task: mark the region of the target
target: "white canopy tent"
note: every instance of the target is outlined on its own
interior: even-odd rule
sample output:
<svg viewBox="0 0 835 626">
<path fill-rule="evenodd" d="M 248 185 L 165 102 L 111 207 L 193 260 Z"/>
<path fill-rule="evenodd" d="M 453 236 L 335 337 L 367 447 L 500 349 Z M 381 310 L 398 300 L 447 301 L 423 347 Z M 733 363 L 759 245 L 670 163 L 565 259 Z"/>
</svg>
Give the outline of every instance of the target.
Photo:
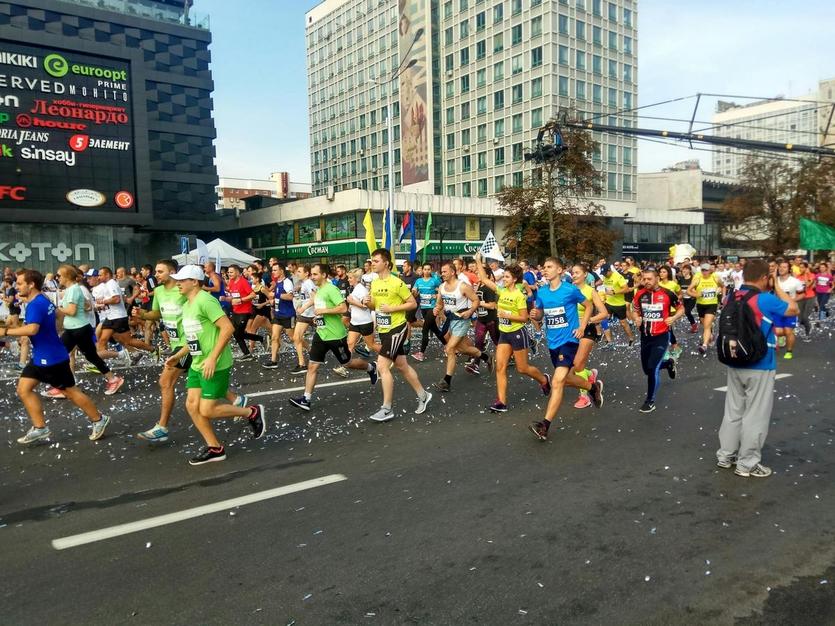
<svg viewBox="0 0 835 626">
<path fill-rule="evenodd" d="M 196 264 L 208 261 L 220 262 L 222 267 L 226 267 L 235 264 L 245 267 L 258 259 L 238 249 L 219 238 L 217 238 L 206 244 L 206 250 L 199 250 L 196 248 L 187 254 L 182 254 L 176 255 L 172 258 L 180 265 L 191 264 Z M 201 259 L 201 256 L 207 256 L 209 259 Z"/>
</svg>

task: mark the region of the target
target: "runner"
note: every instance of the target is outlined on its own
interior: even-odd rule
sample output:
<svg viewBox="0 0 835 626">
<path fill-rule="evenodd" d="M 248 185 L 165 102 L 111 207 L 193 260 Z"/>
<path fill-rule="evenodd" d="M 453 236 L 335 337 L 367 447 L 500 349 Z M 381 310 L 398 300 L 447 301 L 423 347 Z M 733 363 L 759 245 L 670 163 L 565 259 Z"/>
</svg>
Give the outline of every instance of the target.
<svg viewBox="0 0 835 626">
<path fill-rule="evenodd" d="M 263 279 L 261 271 L 251 271 L 251 284 L 253 292 L 256 295 L 252 301 L 253 309 L 253 314 L 247 325 L 246 332 L 254 335 L 258 335 L 258 330 L 263 328 L 267 331 L 263 339 L 258 342 L 266 349 L 266 344 L 269 340 L 271 327 L 271 308 L 269 300 L 270 291 Z M 254 340 L 250 340 L 249 348 L 251 353 L 255 351 L 255 344 Z"/>
<path fill-rule="evenodd" d="M 171 276 L 178 284 L 180 292 L 187 300 L 183 305 L 182 325 L 185 341 L 182 347 L 166 361 L 166 367 L 172 368 L 189 355 L 193 358 L 188 371 L 186 408 L 195 426 L 205 441 L 206 447 L 188 462 L 193 465 L 226 460 L 225 448 L 218 440 L 211 425 L 211 419 L 242 417 L 247 418 L 255 439 L 261 438 L 267 429 L 263 405 L 240 407 L 217 403 L 227 396 L 230 372 L 233 361 L 229 343 L 234 331 L 233 325 L 224 313 L 217 300 L 202 290 L 201 286 L 205 274 L 197 265 L 187 265 Z"/>
<path fill-rule="evenodd" d="M 316 330 L 311 346 L 303 396 L 288 400 L 292 405 L 310 412 L 312 395 L 316 384 L 319 366 L 324 363 L 328 352 L 332 352 L 340 364 L 348 368 L 367 372 L 372 386 L 376 384 L 378 379 L 376 364 L 357 358 L 352 359 L 347 339 L 348 332 L 342 323 L 341 318 L 347 307 L 345 300 L 338 289 L 327 279 L 331 268 L 326 264 L 314 264 L 311 269 L 311 278 L 316 285 L 317 289 L 313 298 Z"/>
<path fill-rule="evenodd" d="M 671 292 L 679 299 L 679 306 L 681 306 L 681 286 L 677 281 L 672 279 L 672 269 L 668 266 L 662 266 L 657 269 L 658 275 L 658 286 Z M 676 360 L 681 357 L 682 349 L 677 340 L 673 327 L 670 327 L 670 345 L 669 352 L 671 357 Z"/>
<path fill-rule="evenodd" d="M 574 360 L 574 370 L 577 376 L 593 383 L 598 379 L 598 369 L 587 369 L 588 358 L 594 345 L 600 341 L 600 334 L 596 325 L 605 321 L 609 316 L 603 300 L 597 291 L 589 281 L 590 273 L 587 266 L 581 262 L 572 267 L 572 282 L 581 292 L 586 299 L 592 301 L 596 312 L 591 317 L 580 340 L 576 356 Z M 591 406 L 592 402 L 588 392 L 584 389 L 580 389 L 578 398 L 574 405 L 575 408 L 581 409 Z M 578 304 L 578 318 L 583 320 L 586 308 L 582 304 Z"/>
<path fill-rule="evenodd" d="M 678 297 L 674 292 L 659 285 L 657 269 L 648 267 L 642 274 L 643 287 L 637 292 L 633 300 L 632 318 L 641 335 L 641 360 L 643 371 L 647 378 L 647 393 L 644 404 L 639 410 L 643 413 L 654 412 L 656 394 L 660 384 L 659 371 L 663 368 L 667 369 L 671 380 L 676 378 L 676 359 L 664 358 L 670 344 L 670 335 L 673 324 L 684 315 L 683 307 L 679 306 Z"/>
<path fill-rule="evenodd" d="M 246 342 L 247 340 L 263 342 L 262 336 L 247 332 L 246 327 L 253 314 L 254 310 L 252 301 L 255 299 L 256 295 L 248 281 L 242 275 L 241 269 L 237 264 L 233 264 L 228 267 L 229 280 L 227 286 L 227 295 L 219 295 L 219 301 L 230 303 L 232 312 L 231 318 L 234 330 L 233 336 L 242 354 L 239 361 L 251 361 L 253 357 Z"/>
<path fill-rule="evenodd" d="M 458 279 L 454 265 L 450 262 L 444 262 L 441 267 L 441 277 L 443 281 L 438 291 L 440 297 L 435 307 L 435 315 L 449 320 L 449 336 L 445 349 L 447 358 L 445 376 L 433 385 L 438 390 L 444 392 L 450 391 L 452 378 L 456 367 L 457 353 L 483 360 L 492 373 L 493 363 L 491 356 L 474 347 L 468 335 L 472 325 L 471 317 L 478 307 L 478 298 L 470 285 Z"/>
<path fill-rule="evenodd" d="M 496 351 L 498 347 L 500 336 L 498 325 L 497 305 L 498 297 L 496 291 L 485 284 L 480 276 L 474 287 L 479 303 L 474 323 L 474 345 L 479 351 L 484 351 L 488 334 Z M 474 375 L 480 375 L 479 358 L 473 357 L 465 366 L 465 370 Z M 474 265 L 478 273 L 478 261 L 474 261 Z M 496 283 L 495 278 L 490 281 Z M 502 279 L 499 283 L 505 283 Z"/>
<path fill-rule="evenodd" d="M 703 262 L 700 266 L 700 273 L 695 275 L 687 291 L 690 296 L 696 298 L 696 306 L 702 329 L 702 342 L 698 349 L 701 356 L 706 356 L 708 347 L 712 339 L 712 326 L 718 309 L 719 295 L 723 288 L 721 280 L 716 273 L 712 271 L 711 263 Z"/>
<path fill-rule="evenodd" d="M 631 348 L 634 342 L 634 337 L 627 320 L 627 304 L 624 296 L 631 290 L 625 277 L 618 272 L 613 266 L 607 263 L 601 267 L 601 273 L 605 290 L 605 304 L 610 316 L 619 321 L 627 337 L 628 344 Z M 606 331 L 608 340 L 612 342 L 612 331 L 610 329 Z"/>
<path fill-rule="evenodd" d="M 599 408 L 603 405 L 603 381 L 599 378 L 592 382 L 574 374 L 573 365 L 579 346 L 579 339 L 584 335 L 586 327 L 593 313 L 592 304 L 575 285 L 563 282 L 564 264 L 556 258 L 550 257 L 545 260 L 542 274 L 547 282 L 538 289 L 535 305 L 531 312 L 531 316 L 544 321 L 545 333 L 552 363 L 555 369 L 551 382 L 552 388 L 545 414 L 544 419 L 530 424 L 529 429 L 540 440 L 547 440 L 548 430 L 561 405 L 565 384 L 590 391 L 593 403 Z M 577 305 L 584 305 L 584 317 L 579 320 Z"/>
<path fill-rule="evenodd" d="M 501 287 L 487 273 L 479 252 L 475 258 L 479 281 L 483 288 L 497 295 L 498 342 L 494 342 L 496 347 L 495 365 L 497 392 L 497 397 L 489 407 L 490 412 L 502 413 L 508 411 L 507 398 L 507 368 L 511 355 L 515 356 L 515 365 L 518 373 L 530 377 L 538 383 L 543 394 L 547 396 L 551 393 L 550 377 L 528 362 L 529 339 L 525 328 L 528 318 L 525 292 L 520 288 L 523 284 L 523 272 L 521 266 L 515 265 L 504 268 Z M 488 368 L 492 365 L 488 359 Z"/>
<path fill-rule="evenodd" d="M 262 365 L 267 369 L 273 369 L 278 368 L 277 358 L 281 348 L 281 335 L 284 334 L 292 343 L 293 337 L 291 330 L 294 326 L 295 314 L 295 309 L 293 305 L 293 281 L 286 276 L 283 263 L 277 263 L 272 266 L 272 291 L 270 297 L 270 302 L 273 308 L 271 334 L 271 359 Z"/>
<path fill-rule="evenodd" d="M 693 313 L 696 302 L 696 298 L 689 295 L 688 290 L 690 285 L 693 281 L 692 267 L 689 263 L 685 262 L 680 268 L 676 278 L 677 283 L 679 284 L 684 312 L 690 325 L 690 333 L 694 334 L 698 332 L 698 325 Z"/>
<path fill-rule="evenodd" d="M 818 271 L 815 278 L 815 290 L 818 308 L 818 321 L 822 321 L 829 317 L 829 313 L 827 309 L 827 305 L 833 289 L 833 276 L 830 270 L 829 264 L 825 262 L 821 262 L 818 266 Z"/>
<path fill-rule="evenodd" d="M 792 273 L 789 262 L 781 258 L 778 263 L 776 280 L 785 294 L 793 301 L 799 302 L 805 297 L 805 284 Z M 796 340 L 795 331 L 797 324 L 797 316 L 790 316 L 778 315 L 773 320 L 775 333 L 777 337 L 778 346 L 785 346 L 786 350 L 783 359 L 793 359 L 793 352 Z"/>
<path fill-rule="evenodd" d="M 365 301 L 369 293 L 369 288 L 362 282 L 363 270 L 356 267 L 348 275 L 349 286 L 352 290 L 347 298 L 350 314 L 347 340 L 349 352 L 353 353 L 356 348 L 357 353 L 363 355 L 358 348 L 357 344 L 361 336 L 367 348 L 366 353 L 370 355 L 371 350 L 379 352 L 381 346 L 374 341 L 374 323 L 372 311 L 366 306 Z"/>
<path fill-rule="evenodd" d="M 802 260 L 800 264 L 801 272 L 797 277 L 805 286 L 802 299 L 798 302 L 800 312 L 798 318 L 798 322 L 804 329 L 804 333 L 803 342 L 811 342 L 812 324 L 810 320 L 815 300 L 815 276 L 811 269 L 810 264 Z"/>
<path fill-rule="evenodd" d="M 310 268 L 307 264 L 297 267 L 296 274 L 299 283 L 295 286 L 294 301 L 296 316 L 296 322 L 293 339 L 296 351 L 298 364 L 290 373 L 294 375 L 306 374 L 307 368 L 304 358 L 304 353 L 309 347 L 304 338 L 305 332 L 313 322 L 313 296 L 316 291 L 316 286 L 310 278 Z"/>
<path fill-rule="evenodd" d="M 52 433 L 46 423 L 40 396 L 34 391 L 39 383 L 47 384 L 63 392 L 70 401 L 85 413 L 92 424 L 92 430 L 88 439 L 95 440 L 102 438 L 111 418 L 100 413 L 91 399 L 76 386 L 74 376 L 69 364 L 69 355 L 56 330 L 55 307 L 41 292 L 44 279 L 42 274 L 36 270 L 24 269 L 16 272 L 16 290 L 18 295 L 27 304 L 23 326 L 12 328 L 0 327 L 0 336 L 29 337 L 32 343 L 32 359 L 24 368 L 17 383 L 17 392 L 32 423 L 30 430 L 16 441 L 21 444 L 28 444 L 50 437 Z"/>
<path fill-rule="evenodd" d="M 526 293 L 526 304 L 528 312 L 533 308 L 538 287 L 538 281 L 536 275 L 532 270 L 527 260 L 519 260 L 519 264 L 523 271 L 524 288 Z M 540 321 L 530 320 L 534 330 L 533 340 L 531 343 L 531 350 L 532 354 L 536 354 L 543 335 Z"/>
<path fill-rule="evenodd" d="M 413 296 L 418 300 L 422 323 L 422 330 L 420 351 L 412 354 L 413 358 L 419 362 L 425 360 L 425 354 L 431 334 L 436 336 L 442 345 L 446 347 L 446 339 L 437 324 L 434 309 L 437 302 L 437 291 L 442 281 L 439 277 L 433 274 L 431 264 L 425 263 L 422 267 L 422 276 L 416 280 L 412 289 Z"/>
<path fill-rule="evenodd" d="M 424 389 L 415 371 L 409 364 L 403 350 L 403 345 L 406 335 L 406 311 L 417 306 L 415 299 L 403 281 L 391 274 L 392 260 L 390 252 L 383 247 L 374 251 L 371 258 L 372 268 L 378 277 L 371 283 L 370 293 L 365 300 L 366 306 L 375 310 L 377 329 L 380 336 L 381 347 L 377 361 L 377 371 L 381 378 L 383 391 L 383 403 L 380 409 L 368 418 L 373 421 L 384 422 L 394 418 L 392 403 L 394 392 L 394 381 L 391 369 L 392 363 L 398 369 L 417 395 L 418 403 L 415 414 L 423 414 L 433 395 Z"/>
</svg>

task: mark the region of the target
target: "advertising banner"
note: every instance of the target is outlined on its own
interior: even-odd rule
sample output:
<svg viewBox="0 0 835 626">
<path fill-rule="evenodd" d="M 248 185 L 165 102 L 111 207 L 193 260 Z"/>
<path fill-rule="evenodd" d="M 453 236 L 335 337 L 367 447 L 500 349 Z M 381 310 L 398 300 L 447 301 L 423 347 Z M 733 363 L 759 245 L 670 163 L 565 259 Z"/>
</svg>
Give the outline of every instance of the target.
<svg viewBox="0 0 835 626">
<path fill-rule="evenodd" d="M 430 39 L 428 17 L 429 3 L 424 0 L 399 0 L 399 48 L 401 67 L 406 68 L 400 76 L 400 101 L 402 183 L 403 187 L 430 180 L 430 136 L 429 127 L 432 113 L 430 99 L 428 44 Z"/>
</svg>

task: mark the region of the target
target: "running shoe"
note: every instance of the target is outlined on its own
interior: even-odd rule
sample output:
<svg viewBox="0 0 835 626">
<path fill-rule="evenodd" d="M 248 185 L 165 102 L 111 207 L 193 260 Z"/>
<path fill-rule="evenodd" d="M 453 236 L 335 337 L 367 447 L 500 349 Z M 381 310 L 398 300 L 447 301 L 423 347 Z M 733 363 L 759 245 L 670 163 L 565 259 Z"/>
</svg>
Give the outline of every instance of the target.
<svg viewBox="0 0 835 626">
<path fill-rule="evenodd" d="M 101 374 L 101 372 L 98 368 L 91 364 L 87 364 L 84 368 L 86 372 L 99 375 Z"/>
<path fill-rule="evenodd" d="M 772 473 L 771 469 L 759 463 L 750 469 L 745 469 L 738 465 L 736 467 L 734 471 L 735 474 L 742 477 L 751 477 L 762 478 L 770 476 Z"/>
<path fill-rule="evenodd" d="M 589 379 L 588 379 L 591 384 L 593 385 L 598 379 L 599 373 L 598 369 L 594 368 L 593 367 L 590 371 Z"/>
<path fill-rule="evenodd" d="M 473 375 L 480 375 L 480 369 L 477 361 L 471 359 L 464 367 L 465 371 Z"/>
<path fill-rule="evenodd" d="M 591 398 L 589 396 L 588 392 L 581 392 L 577 400 L 573 406 L 578 409 L 589 408 L 592 404 Z"/>
<path fill-rule="evenodd" d="M 168 441 L 168 437 L 169 433 L 168 429 L 157 424 L 154 427 L 146 431 L 141 432 L 137 434 L 138 437 L 148 442 L 155 443 Z"/>
<path fill-rule="evenodd" d="M 416 361 L 421 362 L 425 361 L 426 358 L 423 352 L 419 351 L 411 355 Z"/>
<path fill-rule="evenodd" d="M 601 408 L 604 402 L 603 389 L 603 383 L 602 379 L 597 379 L 592 385 L 591 389 L 589 390 L 589 394 L 594 404 L 597 408 Z"/>
<path fill-rule="evenodd" d="M 421 414 L 425 412 L 427 407 L 433 396 L 430 392 L 424 390 L 425 396 L 423 399 L 418 398 L 418 405 L 415 411 L 415 414 Z"/>
<path fill-rule="evenodd" d="M 238 393 L 233 403 L 235 407 L 242 408 L 248 405 L 249 400 L 247 395 L 242 393 Z"/>
<path fill-rule="evenodd" d="M 349 377 L 349 373 L 347 368 L 343 366 L 338 366 L 332 370 L 334 373 L 343 378 L 347 378 Z"/>
<path fill-rule="evenodd" d="M 266 369 L 276 369 L 280 366 L 279 365 L 277 361 L 269 360 L 262 363 L 262 367 Z"/>
<path fill-rule="evenodd" d="M 122 377 L 118 376 L 114 376 L 111 380 L 106 382 L 104 394 L 108 396 L 114 395 L 123 385 L 126 380 Z"/>
<path fill-rule="evenodd" d="M 27 364 L 21 363 L 17 363 L 16 365 L 15 363 L 15 368 L 22 371 L 23 370 L 25 369 L 26 365 Z"/>
<path fill-rule="evenodd" d="M 39 428 L 33 426 L 25 435 L 17 439 L 18 444 L 28 444 L 51 437 L 51 430 L 46 426 Z"/>
<path fill-rule="evenodd" d="M 543 441 L 547 440 L 548 432 L 548 428 L 544 421 L 538 421 L 530 424 L 529 429 L 539 440 Z"/>
<path fill-rule="evenodd" d="M 377 371 L 377 367 L 376 363 L 371 363 L 371 367 L 372 369 L 368 371 L 369 379 L 370 377 L 370 383 L 373 387 L 378 381 L 379 376 Z"/>
<path fill-rule="evenodd" d="M 550 374 L 545 373 L 546 382 L 539 386 L 544 396 L 549 396 L 551 392 L 551 378 Z"/>
<path fill-rule="evenodd" d="M 789 360 L 793 359 L 793 354 L 791 351 L 787 351 L 784 355 L 783 359 Z"/>
<path fill-rule="evenodd" d="M 628 347 L 630 347 L 631 348 L 634 344 L 634 339 L 629 339 L 628 342 Z"/>
<path fill-rule="evenodd" d="M 264 405 L 260 404 L 252 407 L 252 414 L 249 418 L 249 422 L 252 429 L 254 439 L 260 439 L 264 434 L 267 428 Z"/>
<path fill-rule="evenodd" d="M 642 413 L 650 413 L 654 411 L 655 411 L 656 407 L 655 403 L 653 402 L 646 401 L 641 407 L 639 410 Z"/>
<path fill-rule="evenodd" d="M 694 334 L 698 332 L 698 326 L 696 323 L 692 323 L 690 327 L 690 331 L 688 331 L 692 334 Z"/>
<path fill-rule="evenodd" d="M 64 393 L 60 390 L 49 385 L 45 390 L 41 391 L 41 396 L 46 398 L 55 399 L 65 399 L 66 397 Z"/>
<path fill-rule="evenodd" d="M 194 466 L 214 462 L 224 461 L 226 459 L 225 448 L 222 446 L 216 448 L 210 447 L 206 447 L 199 453 L 189 460 L 189 464 Z"/>
<path fill-rule="evenodd" d="M 250 353 L 248 353 L 240 356 L 237 360 L 239 362 L 246 362 L 254 360 L 254 356 Z M 224 457 L 225 459 L 225 454 Z"/>
<path fill-rule="evenodd" d="M 129 360 L 131 367 L 137 366 L 140 361 L 145 357 L 145 353 L 138 351 L 129 354 Z"/>
<path fill-rule="evenodd" d="M 439 381 L 434 383 L 433 382 L 433 387 L 437 389 L 442 392 L 449 392 L 451 388 L 450 383 L 443 379 Z"/>
<path fill-rule="evenodd" d="M 310 401 L 303 396 L 296 398 L 289 398 L 290 405 L 291 404 L 306 411 L 310 411 L 311 409 Z"/>
<path fill-rule="evenodd" d="M 102 414 L 99 420 L 92 423 L 92 430 L 88 438 L 92 441 L 100 439 L 104 434 L 107 427 L 111 421 L 110 417 Z"/>
<path fill-rule="evenodd" d="M 675 379 L 677 375 L 677 364 L 675 359 L 671 359 L 667 368 L 670 379 Z"/>
<path fill-rule="evenodd" d="M 296 365 L 290 372 L 291 375 L 298 375 L 305 374 L 307 371 L 307 365 Z"/>
<path fill-rule="evenodd" d="M 497 413 L 502 413 L 507 412 L 508 408 L 507 404 L 500 402 L 497 398 L 489 407 L 489 411 Z"/>
<path fill-rule="evenodd" d="M 778 347 L 785 347 L 786 345 L 786 339 L 785 335 L 782 335 L 777 338 L 777 343 Z"/>
<path fill-rule="evenodd" d="M 734 465 L 735 465 L 737 460 L 735 456 L 725 459 L 718 459 L 716 465 L 721 468 L 726 469 L 730 469 Z"/>
<path fill-rule="evenodd" d="M 703 344 L 698 347 L 698 351 L 700 355 L 705 356 L 706 356 L 707 352 L 707 346 Z"/>
<path fill-rule="evenodd" d="M 370 357 L 370 353 L 366 347 L 359 344 L 355 348 L 355 352 L 362 358 L 366 359 Z M 418 353 L 421 354 L 423 353 Z"/>
<path fill-rule="evenodd" d="M 385 408 L 381 407 L 378 411 L 371 415 L 368 419 L 372 421 L 379 422 L 385 422 L 390 420 L 394 418 L 394 412 L 390 409 Z"/>
</svg>

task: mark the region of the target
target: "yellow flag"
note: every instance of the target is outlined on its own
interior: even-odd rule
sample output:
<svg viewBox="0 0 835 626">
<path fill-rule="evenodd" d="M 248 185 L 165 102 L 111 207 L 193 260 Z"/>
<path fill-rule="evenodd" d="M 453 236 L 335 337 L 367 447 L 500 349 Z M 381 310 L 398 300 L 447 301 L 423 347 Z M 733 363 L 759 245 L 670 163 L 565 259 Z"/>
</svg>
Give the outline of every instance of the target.
<svg viewBox="0 0 835 626">
<path fill-rule="evenodd" d="M 365 238 L 368 249 L 368 254 L 371 255 L 378 247 L 373 228 L 373 223 L 370 209 L 368 209 L 363 220 L 363 224 L 365 231 Z"/>
</svg>

